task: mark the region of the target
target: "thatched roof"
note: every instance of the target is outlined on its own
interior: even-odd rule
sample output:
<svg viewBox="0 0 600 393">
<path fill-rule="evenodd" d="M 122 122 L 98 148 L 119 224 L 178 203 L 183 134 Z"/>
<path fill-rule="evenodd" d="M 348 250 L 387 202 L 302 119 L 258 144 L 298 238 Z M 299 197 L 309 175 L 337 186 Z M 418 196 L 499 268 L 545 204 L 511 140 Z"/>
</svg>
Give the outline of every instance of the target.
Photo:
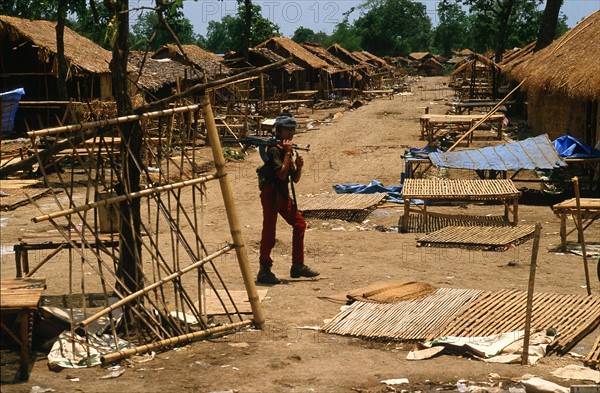
<svg viewBox="0 0 600 393">
<path fill-rule="evenodd" d="M 468 56 L 474 53 L 469 49 L 464 49 L 455 53 L 457 54 L 455 55 L 464 56 Z"/>
<path fill-rule="evenodd" d="M 421 69 L 425 68 L 436 69 L 434 68 L 441 69 L 445 69 L 444 65 L 439 62 L 434 58 L 429 58 L 421 64 L 418 68 Z"/>
<path fill-rule="evenodd" d="M 299 44 L 286 37 L 273 37 L 268 40 L 256 46 L 256 48 L 261 48 L 265 47 L 272 50 L 280 55 L 291 56 L 305 63 L 309 66 L 315 69 L 326 69 L 329 67 L 328 63 L 310 52 Z"/>
<path fill-rule="evenodd" d="M 470 66 L 473 61 L 476 61 L 483 66 L 487 68 L 499 70 L 501 68 L 494 61 L 490 59 L 483 55 L 475 53 L 473 53 L 462 63 L 458 63 L 454 66 L 458 67 L 452 72 L 451 76 L 455 76 L 463 72 Z"/>
<path fill-rule="evenodd" d="M 352 55 L 359 59 L 362 62 L 369 62 L 370 58 L 360 51 L 356 51 L 352 52 Z"/>
<path fill-rule="evenodd" d="M 433 57 L 433 55 L 429 52 L 412 52 L 414 53 L 410 53 L 408 56 L 410 59 L 420 61 L 426 58 Z"/>
<path fill-rule="evenodd" d="M 32 20 L 0 15 L 0 40 L 5 41 L 12 41 L 33 46 L 37 50 L 39 61 L 48 62 L 57 52 L 55 22 L 40 20 Z M 80 35 L 65 26 L 64 33 L 65 59 L 69 70 L 77 72 L 85 71 L 96 74 L 110 73 L 109 64 L 112 58 L 112 53 L 104 49 L 87 38 Z"/>
<path fill-rule="evenodd" d="M 155 52 L 151 58 L 158 59 L 170 58 L 185 65 L 193 65 L 206 74 L 208 80 L 214 79 L 224 75 L 229 75 L 233 72 L 228 67 L 223 64 L 221 57 L 213 53 L 204 50 L 196 45 L 182 45 L 184 51 L 192 64 L 188 64 L 187 63 L 176 44 L 167 44 Z"/>
<path fill-rule="evenodd" d="M 388 68 L 390 67 L 388 63 L 383 59 L 367 51 L 363 51 L 362 54 L 367 57 L 368 61 L 377 63 L 377 65 Z"/>
<path fill-rule="evenodd" d="M 182 80 L 186 78 L 193 81 L 201 81 L 200 76 L 189 67 L 170 59 L 152 59 L 149 53 L 146 57 L 141 75 L 138 81 L 138 85 L 146 90 L 154 92 L 166 85 L 171 85 L 176 83 L 178 79 Z M 143 51 L 131 51 L 129 54 L 129 62 L 138 69 L 142 64 L 144 53 Z"/>
<path fill-rule="evenodd" d="M 338 44 L 336 43 L 327 48 L 328 52 L 339 58 L 343 61 L 348 64 L 355 65 L 363 64 L 364 61 L 355 56 L 355 55 Z"/>
<path fill-rule="evenodd" d="M 510 72 L 510 76 L 519 81 L 527 79 L 523 86 L 526 90 L 544 90 L 550 93 L 595 100 L 600 99 L 600 36 L 600 9 L 587 17 L 562 37 L 556 40 L 547 47 L 534 54 L 527 60 L 517 66 Z"/>
<path fill-rule="evenodd" d="M 304 48 L 330 64 L 330 67 L 328 67 L 328 72 L 332 73 L 346 71 L 352 69 L 352 67 L 343 61 L 326 50 L 325 48 L 318 44 L 308 43 L 305 42 L 301 44 Z"/>
<path fill-rule="evenodd" d="M 267 48 L 263 47 L 264 48 L 248 48 L 248 60 L 245 59 L 241 53 L 234 52 L 230 52 L 225 55 L 225 62 L 228 64 L 235 64 L 235 68 L 249 68 L 258 67 L 274 63 L 285 58 Z M 278 68 L 285 71 L 289 74 L 305 70 L 302 67 L 292 62 L 289 62 Z"/>
<path fill-rule="evenodd" d="M 506 52 L 503 56 L 503 60 L 499 64 L 501 69 L 504 74 L 509 74 L 516 66 L 529 59 L 533 54 L 533 50 L 537 42 L 538 41 L 534 41 L 522 48 L 517 48 Z"/>
</svg>

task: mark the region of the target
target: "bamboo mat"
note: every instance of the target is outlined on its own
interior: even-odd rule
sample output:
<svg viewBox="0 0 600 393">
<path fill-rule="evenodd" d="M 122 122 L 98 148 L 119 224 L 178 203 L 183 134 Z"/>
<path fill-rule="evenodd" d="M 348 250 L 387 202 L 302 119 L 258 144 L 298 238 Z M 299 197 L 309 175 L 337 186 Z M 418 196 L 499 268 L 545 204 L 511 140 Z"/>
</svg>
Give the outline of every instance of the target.
<svg viewBox="0 0 600 393">
<path fill-rule="evenodd" d="M 586 357 L 584 361 L 584 363 L 586 366 L 600 370 L 600 334 L 596 339 L 595 343 L 590 352 Z"/>
<path fill-rule="evenodd" d="M 383 193 L 375 194 L 343 194 L 323 195 L 307 198 L 309 197 L 302 198 L 299 202 L 300 210 L 305 218 L 330 219 L 341 219 L 351 221 L 362 221 L 370 214 L 383 199 L 387 195 Z"/>
<path fill-rule="evenodd" d="M 409 216 L 408 224 L 406 232 L 411 233 L 428 233 L 437 231 L 449 226 L 465 226 L 480 227 L 496 225 L 502 227 L 507 227 L 508 223 L 504 218 L 504 216 L 481 216 L 459 215 L 448 217 L 442 217 L 433 215 L 411 214 Z M 489 221 L 485 223 L 469 220 L 474 218 L 484 218 Z M 404 216 L 400 215 L 398 227 L 403 228 Z"/>
<path fill-rule="evenodd" d="M 532 331 L 545 331 L 550 328 L 556 329 L 560 333 L 552 346 L 552 350 L 562 354 L 566 353 L 580 340 L 596 328 L 600 323 L 600 295 L 567 295 L 547 293 L 534 293 L 531 326 Z M 455 316 L 454 320 L 431 334 L 428 339 L 444 336 L 486 336 L 511 331 L 524 329 L 527 291 L 504 290 L 496 292 L 485 292 L 462 313 Z"/>
<path fill-rule="evenodd" d="M 2 191 L 9 195 L 7 196 L 0 196 L 0 210 L 4 211 L 13 210 L 21 206 L 29 204 L 29 197 L 33 200 L 39 199 L 44 196 L 50 192 L 50 188 L 32 188 L 30 189 L 0 189 Z"/>
<path fill-rule="evenodd" d="M 328 333 L 356 336 L 383 340 L 416 341 L 422 341 L 433 332 L 442 329 L 462 310 L 475 300 L 483 291 L 477 290 L 441 288 L 424 298 L 393 303 L 370 303 L 357 301 L 334 317 L 331 321 L 324 325 L 322 330 Z"/>
<path fill-rule="evenodd" d="M 495 199 L 502 196 L 511 197 L 518 197 L 520 193 L 511 180 L 507 179 L 486 180 L 470 179 L 442 179 L 433 178 L 429 179 L 406 179 L 403 188 L 403 197 L 407 198 L 416 199 L 438 198 L 439 199 Z"/>
<path fill-rule="evenodd" d="M 506 246 L 510 244 L 520 244 L 532 237 L 534 232 L 535 227 L 530 225 L 520 225 L 516 226 L 488 226 L 478 227 L 456 226 L 449 226 L 427 235 L 417 240 L 417 246 L 444 247 L 491 247 L 496 250 L 502 250 L 501 246 Z"/>
</svg>

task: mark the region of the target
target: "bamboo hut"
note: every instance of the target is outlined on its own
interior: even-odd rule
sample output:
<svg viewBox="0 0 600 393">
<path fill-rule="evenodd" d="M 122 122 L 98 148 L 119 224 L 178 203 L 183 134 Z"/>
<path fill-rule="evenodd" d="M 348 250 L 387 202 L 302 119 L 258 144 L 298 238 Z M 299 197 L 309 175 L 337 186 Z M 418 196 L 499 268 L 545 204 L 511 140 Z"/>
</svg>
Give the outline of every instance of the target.
<svg viewBox="0 0 600 393">
<path fill-rule="evenodd" d="M 582 140 L 593 147 L 600 141 L 600 126 L 598 114 L 600 110 L 600 46 L 600 11 L 596 11 L 585 19 L 563 36 L 544 49 L 533 54 L 511 69 L 507 67 L 503 68 L 514 81 L 523 83 L 522 88 L 527 95 L 527 112 L 529 125 L 538 133 L 548 133 L 553 139 L 559 136 L 569 134 Z"/>
<path fill-rule="evenodd" d="M 0 91 L 7 91 L 22 87 L 25 92 L 15 119 L 15 133 L 20 133 L 31 127 L 45 127 L 57 125 L 57 117 L 64 119 L 68 106 L 76 106 L 76 102 L 87 102 L 94 99 L 112 99 L 112 83 L 109 65 L 113 54 L 65 26 L 64 33 L 64 49 L 67 74 L 66 85 L 67 95 L 74 103 L 61 99 L 58 88 L 58 63 L 55 22 L 40 20 L 32 20 L 0 15 Z"/>
<path fill-rule="evenodd" d="M 492 60 L 480 54 L 473 53 L 463 61 L 456 64 L 451 76 L 450 86 L 454 88 L 461 99 L 488 99 L 495 97 L 497 90 L 498 78 L 500 71 L 500 67 Z"/>
<path fill-rule="evenodd" d="M 434 58 L 434 55 L 429 52 L 413 52 L 408 55 L 408 58 L 413 61 L 419 64 L 421 64 L 431 58 Z"/>
<path fill-rule="evenodd" d="M 352 66 L 332 54 L 319 44 L 307 43 L 300 44 L 306 49 L 329 64 L 327 71 L 327 84 L 328 90 L 343 89 L 350 89 L 359 88 L 359 84 L 364 77 Z"/>
<path fill-rule="evenodd" d="M 299 44 L 286 37 L 273 37 L 268 40 L 256 46 L 255 48 L 266 48 L 285 58 L 292 57 L 292 62 L 306 70 L 306 78 L 303 89 L 314 89 L 323 92 L 326 87 L 325 81 L 327 80 L 326 76 L 329 64 L 306 49 Z"/>
<path fill-rule="evenodd" d="M 417 67 L 417 71 L 418 75 L 427 76 L 440 76 L 444 74 L 445 70 L 445 66 L 435 59 L 436 58 L 431 57 L 422 63 Z"/>
<path fill-rule="evenodd" d="M 223 58 L 213 53 L 204 50 L 196 45 L 181 45 L 186 55 L 182 54 L 178 46 L 174 44 L 167 44 L 155 52 L 152 56 L 153 59 L 169 59 L 174 60 L 184 65 L 193 67 L 197 70 L 202 73 L 204 81 L 216 80 L 232 74 L 232 72 L 227 66 L 223 64 Z"/>
</svg>

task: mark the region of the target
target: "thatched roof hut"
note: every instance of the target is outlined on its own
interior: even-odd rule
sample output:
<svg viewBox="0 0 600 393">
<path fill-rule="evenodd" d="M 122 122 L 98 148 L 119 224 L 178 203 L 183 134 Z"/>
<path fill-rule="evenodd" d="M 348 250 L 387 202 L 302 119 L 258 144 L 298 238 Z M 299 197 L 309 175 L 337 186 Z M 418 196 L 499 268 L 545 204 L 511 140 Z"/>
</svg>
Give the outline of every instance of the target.
<svg viewBox="0 0 600 393">
<path fill-rule="evenodd" d="M 340 59 L 345 63 L 351 65 L 363 65 L 364 61 L 360 59 L 352 53 L 336 43 L 327 48 L 328 52 Z"/>
<path fill-rule="evenodd" d="M 413 52 L 408 55 L 408 58 L 414 61 L 421 62 L 423 62 L 431 58 L 435 56 L 429 52 Z"/>
<path fill-rule="evenodd" d="M 329 52 L 325 48 L 318 44 L 305 42 L 300 44 L 310 52 L 328 63 L 330 67 L 327 67 L 328 72 L 333 73 L 341 72 L 346 71 L 353 68 L 351 66 Z"/>
<path fill-rule="evenodd" d="M 367 62 L 368 62 L 377 66 L 381 68 L 390 68 L 390 65 L 383 59 L 367 51 L 363 51 L 362 54 L 367 58 Z"/>
<path fill-rule="evenodd" d="M 233 73 L 227 66 L 223 64 L 223 58 L 211 52 L 208 52 L 196 45 L 181 45 L 189 61 L 189 63 L 179 49 L 177 45 L 173 44 L 167 44 L 155 52 L 152 56 L 153 59 L 164 59 L 168 58 L 176 61 L 182 64 L 192 66 L 203 73 L 206 80 L 215 80 Z"/>
<path fill-rule="evenodd" d="M 2 90 L 8 90 L 19 87 L 25 88 L 27 100 L 45 100 L 57 98 L 57 87 L 56 79 L 58 75 L 56 33 L 56 22 L 41 20 L 32 20 L 0 15 L 0 69 Z M 67 67 L 67 90 L 74 97 L 78 94 L 84 94 L 80 89 L 87 88 L 88 94 L 77 98 L 81 100 L 96 97 L 110 97 L 112 94 L 109 65 L 113 54 L 65 26 L 64 33 L 65 59 Z M 39 80 L 48 78 L 55 79 L 50 83 Z M 71 84 L 80 83 L 79 89 Z"/>
<path fill-rule="evenodd" d="M 517 82 L 524 81 L 522 88 L 526 92 L 528 104 L 527 108 L 529 124 L 537 131 L 551 134 L 553 138 L 561 135 L 570 134 L 581 139 L 593 146 L 600 140 L 600 121 L 598 115 L 600 111 L 600 33 L 600 11 L 596 11 L 564 35 L 545 48 L 529 56 L 509 71 L 505 66 L 509 76 Z"/>
<path fill-rule="evenodd" d="M 440 76 L 444 74 L 445 70 L 445 66 L 432 57 L 433 58 L 429 58 L 419 65 L 417 69 L 419 75 L 430 76 Z"/>
</svg>

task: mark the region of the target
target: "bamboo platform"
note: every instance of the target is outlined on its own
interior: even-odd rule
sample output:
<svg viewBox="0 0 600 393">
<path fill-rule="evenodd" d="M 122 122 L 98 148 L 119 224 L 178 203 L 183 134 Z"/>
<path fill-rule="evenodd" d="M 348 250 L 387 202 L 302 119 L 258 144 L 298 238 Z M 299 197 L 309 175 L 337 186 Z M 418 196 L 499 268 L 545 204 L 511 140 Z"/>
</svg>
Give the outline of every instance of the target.
<svg viewBox="0 0 600 393">
<path fill-rule="evenodd" d="M 19 189 L 3 189 L 2 187 L 1 191 L 9 195 L 7 196 L 0 196 L 0 210 L 5 211 L 15 210 L 17 208 L 29 204 L 30 202 L 29 197 L 33 200 L 39 199 L 46 195 L 50 193 L 50 188 L 41 188 Z"/>
<path fill-rule="evenodd" d="M 589 353 L 586 357 L 584 361 L 584 363 L 586 366 L 600 370 L 600 335 L 599 335 L 596 340 L 594 345 Z"/>
<path fill-rule="evenodd" d="M 408 222 L 406 226 L 404 224 L 405 217 L 400 215 L 398 228 L 405 228 L 405 233 L 429 233 L 437 231 L 449 226 L 471 226 L 479 228 L 486 226 L 490 226 L 494 225 L 503 227 L 507 227 L 511 224 L 502 216 L 478 216 L 466 215 L 444 216 L 440 216 L 430 213 L 426 215 L 418 214 L 410 214 L 408 218 Z M 477 221 L 481 219 L 483 221 Z"/>
<path fill-rule="evenodd" d="M 518 198 L 521 194 L 512 181 L 508 179 L 482 180 L 478 179 L 434 179 L 406 179 L 403 188 L 403 194 L 404 198 L 417 199 L 472 200 L 492 200 L 500 198 L 498 197 Z"/>
<path fill-rule="evenodd" d="M 517 226 L 489 226 L 477 227 L 455 226 L 449 226 L 427 235 L 417 240 L 417 246 L 440 247 L 448 247 L 467 248 L 471 247 L 498 250 L 505 250 L 501 247 L 511 244 L 520 244 L 530 239 L 533 235 L 535 227 L 531 225 L 519 225 Z"/>
<path fill-rule="evenodd" d="M 300 210 L 305 218 L 326 219 L 339 219 L 359 222 L 364 220 L 377 206 L 384 198 L 387 194 L 379 193 L 377 194 L 342 194 L 324 195 L 308 198 L 304 198 L 299 202 Z"/>
<path fill-rule="evenodd" d="M 3 278 L 0 282 L 0 307 L 2 310 L 9 309 L 36 308 L 42 293 L 46 286 L 46 280 L 39 278 L 35 279 L 29 278 L 23 278 L 5 279 Z"/>
</svg>

